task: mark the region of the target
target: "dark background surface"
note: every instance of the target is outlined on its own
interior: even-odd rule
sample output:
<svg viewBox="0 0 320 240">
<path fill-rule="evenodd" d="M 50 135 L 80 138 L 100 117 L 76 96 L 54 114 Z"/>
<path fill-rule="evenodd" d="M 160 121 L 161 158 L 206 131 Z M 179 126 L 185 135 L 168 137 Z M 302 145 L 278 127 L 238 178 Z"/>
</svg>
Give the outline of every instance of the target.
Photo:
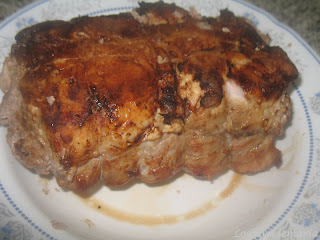
<svg viewBox="0 0 320 240">
<path fill-rule="evenodd" d="M 246 0 L 246 1 L 255 5 L 260 8 L 264 9 L 271 14 L 278 20 L 284 24 L 290 27 L 298 33 L 302 38 L 306 40 L 313 49 L 320 55 L 320 0 Z M 18 10 L 24 6 L 36 0 L 0 0 L 0 21 Z"/>
</svg>

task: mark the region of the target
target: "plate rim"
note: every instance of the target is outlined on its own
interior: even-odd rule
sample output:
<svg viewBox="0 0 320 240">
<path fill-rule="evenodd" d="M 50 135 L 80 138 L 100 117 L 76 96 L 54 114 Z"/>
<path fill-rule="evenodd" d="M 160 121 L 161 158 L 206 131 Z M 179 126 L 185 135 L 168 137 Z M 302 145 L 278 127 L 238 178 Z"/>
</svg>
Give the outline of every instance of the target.
<svg viewBox="0 0 320 240">
<path fill-rule="evenodd" d="M 310 115 L 309 110 L 304 97 L 298 86 L 293 84 L 294 88 L 298 95 L 300 101 L 302 105 L 308 126 L 309 143 L 308 162 L 307 168 L 302 182 L 298 191 L 288 207 L 283 212 L 266 230 L 254 239 L 257 240 L 259 239 L 272 230 L 286 217 L 297 201 L 300 197 L 302 192 L 307 185 L 309 176 L 314 158 L 314 139 L 312 119 Z M 320 58 L 316 51 L 294 30 L 290 27 L 276 19 L 272 14 L 250 3 L 240 0 L 230 0 L 230 2 L 235 2 L 263 15 L 263 16 L 268 18 L 272 23 L 283 30 L 288 34 L 288 33 L 300 43 L 304 49 L 306 49 L 316 62 L 320 65 Z M 51 240 L 57 239 L 42 229 L 27 216 L 23 212 L 14 202 L 0 180 L 0 189 L 2 194 L 10 204 L 19 214 L 22 218 L 43 236 Z M 0 24 L 0 31 L 23 14 L 32 10 L 50 1 L 51 0 L 40 0 L 29 4 L 4 19 Z M 90 12 L 86 15 L 91 16 L 99 14 L 104 14 L 116 11 L 128 11 L 134 7 L 115 7 L 113 8 L 105 8 L 99 11 Z M 318 239 L 320 236 L 320 230 L 317 235 L 314 239 Z"/>
</svg>

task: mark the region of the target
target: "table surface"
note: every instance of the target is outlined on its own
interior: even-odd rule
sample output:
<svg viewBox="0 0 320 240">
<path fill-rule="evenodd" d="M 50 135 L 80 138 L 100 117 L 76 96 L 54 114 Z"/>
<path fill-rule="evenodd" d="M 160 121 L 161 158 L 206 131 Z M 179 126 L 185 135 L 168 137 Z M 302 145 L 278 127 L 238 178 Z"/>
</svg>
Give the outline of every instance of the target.
<svg viewBox="0 0 320 240">
<path fill-rule="evenodd" d="M 302 38 L 306 40 L 313 49 L 320 55 L 320 0 L 245 0 L 265 10 L 274 16 L 276 19 L 290 27 L 298 33 Z M 13 13 L 22 7 L 36 0 L 0 0 L 0 22 L 6 17 Z"/>
</svg>

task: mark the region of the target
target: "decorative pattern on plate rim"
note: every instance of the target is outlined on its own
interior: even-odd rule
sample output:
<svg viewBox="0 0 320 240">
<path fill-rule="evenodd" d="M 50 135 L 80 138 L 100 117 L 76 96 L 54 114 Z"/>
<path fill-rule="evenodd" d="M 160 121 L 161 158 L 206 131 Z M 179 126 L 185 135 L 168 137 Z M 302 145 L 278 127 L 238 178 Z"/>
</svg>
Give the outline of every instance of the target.
<svg viewBox="0 0 320 240">
<path fill-rule="evenodd" d="M 311 169 L 313 160 L 314 145 L 314 141 L 312 124 L 307 105 L 302 95 L 302 94 L 295 84 L 294 85 L 295 89 L 303 106 L 305 114 L 307 119 L 309 134 L 309 142 L 310 146 L 309 151 L 309 157 L 306 172 L 305 174 L 302 182 L 297 193 L 294 198 L 290 204 L 277 220 L 264 231 L 261 235 L 256 237 L 255 240 L 261 239 L 263 237 L 269 234 L 271 230 L 275 229 L 279 224 L 286 216 L 292 209 L 295 205 L 300 197 L 307 183 Z"/>
<path fill-rule="evenodd" d="M 113 8 L 104 9 L 92 12 L 87 15 L 90 16 L 96 16 L 102 14 L 113 12 L 124 11 L 128 11 L 133 9 L 135 7 L 131 6 L 133 7 L 127 6 L 123 7 L 119 7 Z"/>
<path fill-rule="evenodd" d="M 54 240 L 56 239 L 42 229 L 27 216 L 26 215 L 17 205 L 10 196 L 7 191 L 4 187 L 2 183 L 0 181 L 0 188 L 1 192 L 6 199 L 19 215 L 26 221 L 36 230 L 43 236 L 50 240 Z M 17 221 L 10 221 L 4 226 L 0 226 L 1 227 L 0 232 L 0 237 L 2 237 L 1 233 L 2 234 L 6 234 L 9 235 L 16 234 L 18 233 L 13 231 L 15 230 L 19 230 L 23 229 L 23 231 L 19 231 L 18 234 L 20 234 L 19 239 L 22 237 L 23 240 L 32 239 L 25 236 L 32 236 L 30 232 L 27 231 L 29 230 L 24 230 L 24 225 L 20 223 Z M 0 218 L 1 220 L 1 216 L 6 216 L 8 215 L 12 217 L 14 216 L 9 209 L 4 209 L 5 205 L 3 205 L 3 211 L 0 211 Z M 21 227 L 19 228 L 12 228 L 12 225 L 18 225 Z M 16 238 L 11 238 L 11 237 L 7 239 L 18 239 Z M 25 234 L 27 235 L 22 235 Z"/>
<path fill-rule="evenodd" d="M 310 98 L 310 102 L 311 108 L 315 113 L 320 115 L 320 92 L 319 92 L 315 94 L 314 95 L 314 96 Z"/>
<path fill-rule="evenodd" d="M 309 156 L 307 168 L 304 178 L 296 195 L 293 200 L 288 207 L 279 218 L 260 235 L 253 239 L 257 240 L 260 239 L 268 234 L 272 230 L 276 228 L 294 206 L 300 197 L 307 183 L 311 169 L 313 160 L 314 146 L 314 140 L 312 124 L 310 115 L 308 109 L 308 107 L 301 92 L 298 87 L 294 84 L 295 90 L 298 94 L 301 103 L 302 103 L 305 114 L 307 119 L 309 135 L 309 142 L 310 146 L 309 151 Z M 320 65 L 320 59 L 316 55 L 298 35 L 293 31 L 289 28 L 279 22 L 275 19 L 268 13 L 256 7 L 241 1 L 237 0 L 232 1 L 238 2 L 256 11 L 261 13 L 278 26 L 288 32 L 303 45 L 303 46 L 313 57 Z M 311 218 L 310 217 L 303 218 L 305 223 L 306 223 L 306 227 L 310 225 Z M 320 215 L 320 211 L 315 211 L 315 216 L 315 220 Z M 318 103 L 312 105 L 312 109 L 315 110 L 316 106 Z M 302 217 L 299 213 L 295 212 L 299 219 Z M 317 235 L 316 240 L 320 235 L 320 231 Z M 310 232 L 313 233 L 309 236 L 313 236 L 314 232 Z M 255 18 L 252 15 L 251 18 Z M 293 232 L 295 231 L 291 229 Z M 315 101 L 312 102 L 315 103 Z"/>
</svg>

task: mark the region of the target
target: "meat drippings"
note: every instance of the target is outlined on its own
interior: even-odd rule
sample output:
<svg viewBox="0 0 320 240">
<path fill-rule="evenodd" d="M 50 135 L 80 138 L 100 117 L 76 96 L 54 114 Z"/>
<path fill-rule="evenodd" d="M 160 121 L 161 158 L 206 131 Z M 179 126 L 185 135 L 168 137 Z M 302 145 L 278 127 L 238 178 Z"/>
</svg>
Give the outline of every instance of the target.
<svg viewBox="0 0 320 240">
<path fill-rule="evenodd" d="M 120 221 L 127 222 L 134 224 L 151 226 L 163 224 L 167 224 L 167 225 L 179 223 L 179 222 L 193 219 L 214 210 L 214 208 L 218 207 L 223 201 L 232 195 L 241 184 L 243 176 L 234 172 L 228 184 L 219 194 L 216 198 L 207 201 L 201 205 L 194 209 L 182 214 L 178 215 L 165 215 L 158 213 L 162 216 L 149 216 L 145 214 L 135 214 L 113 207 L 105 202 L 94 197 L 84 198 L 81 197 L 81 201 L 86 205 L 104 215 Z M 160 198 L 159 194 L 156 198 Z"/>
</svg>

